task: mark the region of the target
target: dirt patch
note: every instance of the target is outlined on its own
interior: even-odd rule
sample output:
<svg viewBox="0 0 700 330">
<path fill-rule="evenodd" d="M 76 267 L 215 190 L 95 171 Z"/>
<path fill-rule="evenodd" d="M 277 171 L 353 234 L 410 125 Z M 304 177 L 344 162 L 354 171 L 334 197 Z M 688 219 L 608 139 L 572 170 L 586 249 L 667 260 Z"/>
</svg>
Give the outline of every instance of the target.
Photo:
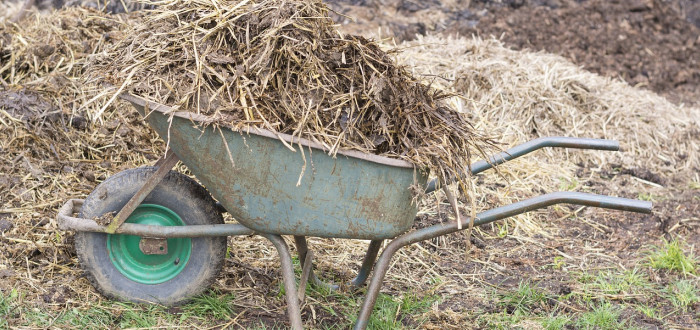
<svg viewBox="0 0 700 330">
<path fill-rule="evenodd" d="M 699 190 L 651 187 L 635 179 L 640 171 L 629 171 L 606 167 L 601 171 L 591 171 L 590 167 L 581 168 L 579 177 L 587 178 L 582 184 L 582 190 L 602 194 L 639 198 L 639 192 L 646 193 L 655 205 L 653 214 L 643 215 L 569 206 L 549 208 L 540 234 L 521 235 L 511 230 L 504 231 L 503 223 L 481 226 L 471 242 L 487 242 L 473 245 L 470 262 L 463 262 L 464 256 L 456 252 L 465 247 L 459 236 L 419 243 L 423 248 L 439 255 L 439 261 L 427 269 L 433 268 L 424 274 L 448 274 L 444 278 L 447 283 L 440 292 L 456 292 L 438 306 L 441 313 L 431 317 L 431 321 L 441 325 L 454 313 L 470 314 L 459 322 L 473 322 L 478 327 L 512 327 L 520 322 L 512 306 L 504 305 L 502 297 L 518 292 L 524 283 L 548 297 L 538 304 L 533 305 L 528 313 L 544 315 L 580 315 L 605 300 L 614 301 L 619 311 L 619 320 L 635 320 L 627 325 L 663 327 L 697 327 L 697 320 L 692 316 L 699 304 L 690 305 L 688 312 L 679 313 L 677 308 L 668 302 L 668 294 L 664 287 L 679 280 L 678 274 L 665 270 L 656 270 L 649 266 L 649 254 L 665 240 L 680 239 L 691 247 L 700 245 Z M 624 278 L 637 274 L 650 280 L 640 284 L 655 294 L 637 292 L 631 288 L 619 289 L 613 286 Z M 629 307 L 637 305 L 649 306 L 667 317 L 662 320 L 645 315 L 638 309 Z M 397 294 L 402 291 L 392 283 L 388 285 Z M 435 217 L 427 217 L 420 222 L 433 222 Z M 473 290 L 469 285 L 475 285 L 483 289 Z M 449 212 L 449 206 L 444 206 L 444 212 Z M 697 258 L 697 254 L 689 253 L 691 257 Z M 429 290 L 429 286 L 423 285 L 423 290 Z"/>
<path fill-rule="evenodd" d="M 607 76 L 620 77 L 632 85 L 641 86 L 672 97 L 674 101 L 695 102 L 700 94 L 700 66 L 698 62 L 700 51 L 700 4 L 685 0 L 665 1 L 661 0 L 617 1 L 595 0 L 585 1 L 551 0 L 541 1 L 518 0 L 510 1 L 435 1 L 426 2 L 404 1 L 331 1 L 332 7 L 341 14 L 336 19 L 347 31 L 385 37 L 393 37 L 400 41 L 412 39 L 419 35 L 441 32 L 470 36 L 474 34 L 484 37 L 495 36 L 511 47 L 559 54 L 591 71 Z"/>
<path fill-rule="evenodd" d="M 51 112 L 55 108 L 38 93 L 34 91 L 23 90 L 18 91 L 6 90 L 0 90 L 0 107 L 4 109 L 12 116 L 21 120 L 27 121 L 37 117 L 41 114 Z"/>
<path fill-rule="evenodd" d="M 519 49 L 543 50 L 550 53 L 560 54 L 583 66 L 588 70 L 607 76 L 619 76 L 632 85 L 646 86 L 656 92 L 675 92 L 698 96 L 700 80 L 700 30 L 691 23 L 685 20 L 665 1 L 613 1 L 593 0 L 576 3 L 562 1 L 560 6 L 508 6 L 497 9 L 484 16 L 474 28 L 459 22 L 447 29 L 467 35 L 474 33 L 484 36 L 492 35 Z"/>
</svg>

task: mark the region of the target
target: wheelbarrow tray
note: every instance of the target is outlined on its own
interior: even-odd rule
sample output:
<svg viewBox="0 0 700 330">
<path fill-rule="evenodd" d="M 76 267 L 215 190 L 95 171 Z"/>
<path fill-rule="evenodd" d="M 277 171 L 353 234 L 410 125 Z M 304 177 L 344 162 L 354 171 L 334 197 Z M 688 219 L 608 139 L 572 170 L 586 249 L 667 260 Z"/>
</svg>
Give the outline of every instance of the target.
<svg viewBox="0 0 700 330">
<path fill-rule="evenodd" d="M 121 97 L 131 102 L 179 158 L 237 221 L 249 228 L 262 233 L 375 240 L 395 237 L 411 229 L 417 210 L 410 188 L 412 185 L 425 186 L 428 177 L 409 162 L 355 151 L 339 151 L 336 156 L 330 156 L 326 148 L 316 143 L 300 138 L 256 128 L 245 131 L 237 131 L 221 125 L 207 125 L 207 118 L 186 112 L 179 112 L 170 107 L 129 95 Z"/>
</svg>

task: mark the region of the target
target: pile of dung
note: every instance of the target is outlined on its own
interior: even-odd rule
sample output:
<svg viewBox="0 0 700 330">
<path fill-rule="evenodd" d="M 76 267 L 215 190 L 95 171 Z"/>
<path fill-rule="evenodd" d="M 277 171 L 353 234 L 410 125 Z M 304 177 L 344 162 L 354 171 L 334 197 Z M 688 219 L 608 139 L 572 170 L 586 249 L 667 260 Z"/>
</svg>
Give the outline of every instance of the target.
<svg viewBox="0 0 700 330">
<path fill-rule="evenodd" d="M 244 1 L 215 0 L 168 0 L 162 2 L 116 46 L 110 49 L 90 67 L 92 76 L 101 77 L 118 88 L 166 105 L 208 116 L 215 123 L 238 129 L 257 127 L 308 139 L 323 145 L 332 156 L 339 150 L 357 150 L 405 160 L 443 179 L 463 172 L 475 151 L 481 152 L 490 146 L 490 141 L 474 129 L 466 115 L 457 112 L 447 106 L 446 101 L 450 96 L 416 80 L 374 42 L 358 36 L 342 35 L 329 17 L 326 5 L 320 1 L 282 0 Z"/>
<path fill-rule="evenodd" d="M 646 169 L 661 174 L 700 170 L 700 109 L 671 103 L 655 93 L 631 86 L 621 80 L 608 78 L 586 71 L 560 56 L 538 52 L 511 50 L 496 40 L 460 38 L 426 37 L 401 45 L 406 49 L 398 54 L 400 63 L 411 66 L 417 76 L 422 76 L 463 97 L 462 105 L 472 110 L 475 117 L 474 122 L 482 124 L 488 129 L 503 135 L 505 139 L 520 142 L 537 137 L 559 135 L 576 137 L 613 139 L 621 142 L 622 152 L 571 152 L 572 161 L 593 166 L 609 164 L 615 167 Z"/>
<path fill-rule="evenodd" d="M 88 58 L 119 38 L 120 32 L 128 23 L 123 18 L 84 8 L 70 8 L 47 14 L 30 14 L 17 24 L 10 22 L 0 23 L 0 154 L 0 192 L 0 216 L 8 210 L 45 209 L 56 205 L 45 202 L 59 203 L 62 199 L 55 199 L 59 194 L 82 193 L 89 192 L 98 180 L 110 174 L 112 165 L 144 157 L 136 153 L 152 153 L 156 148 L 151 141 L 154 137 L 151 132 L 142 130 L 139 118 L 124 109 L 124 104 L 115 104 L 104 112 L 100 122 L 91 119 L 91 115 L 101 109 L 108 96 L 106 92 L 85 78 L 84 71 Z M 63 186 L 54 180 L 65 175 L 73 176 L 78 172 L 86 182 L 77 187 L 67 183 L 72 180 L 63 178 Z M 88 164 L 104 164 L 96 167 Z"/>
<path fill-rule="evenodd" d="M 84 74 L 86 64 L 89 58 L 100 52 L 108 45 L 122 38 L 121 32 L 128 24 L 119 17 L 84 8 L 73 7 L 48 14 L 29 15 L 19 23 L 5 22 L 0 24 L 0 86 L 4 89 L 27 89 L 39 93 L 66 114 L 88 116 L 99 109 L 87 109 L 88 106 L 98 107 L 96 103 L 87 101 L 99 99 L 103 89 L 88 80 Z"/>
<path fill-rule="evenodd" d="M 73 234 L 59 231 L 55 220 L 57 209 L 69 199 L 86 197 L 100 181 L 121 170 L 151 164 L 163 153 L 164 145 L 128 104 L 118 103 L 106 108 L 99 121 L 93 121 L 90 116 L 101 109 L 110 95 L 84 78 L 85 64 L 88 58 L 100 52 L 102 48 L 120 38 L 120 31 L 129 24 L 129 17 L 108 15 L 97 11 L 79 8 L 69 8 L 49 13 L 30 13 L 18 24 L 8 22 L 0 23 L 0 295 L 7 297 L 14 289 L 21 293 L 23 303 L 34 308 L 63 314 L 62 308 L 88 308 L 96 299 L 89 284 L 81 277 L 72 241 Z M 25 312 L 15 309 L 4 316 L 0 311 L 0 325 L 4 319 L 12 326 L 29 327 L 28 323 L 19 323 L 18 319 L 27 319 Z"/>
</svg>

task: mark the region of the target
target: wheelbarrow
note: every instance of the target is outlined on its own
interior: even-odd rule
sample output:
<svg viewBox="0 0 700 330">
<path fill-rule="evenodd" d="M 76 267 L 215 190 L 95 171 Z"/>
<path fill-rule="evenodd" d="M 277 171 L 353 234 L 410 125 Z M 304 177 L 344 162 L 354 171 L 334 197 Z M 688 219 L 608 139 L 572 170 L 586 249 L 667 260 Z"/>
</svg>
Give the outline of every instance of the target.
<svg viewBox="0 0 700 330">
<path fill-rule="evenodd" d="M 280 257 L 289 320 L 293 328 L 302 328 L 300 301 L 307 283 L 335 287 L 320 280 L 313 274 L 312 255 L 307 246 L 306 236 L 371 240 L 361 267 L 350 285 L 362 286 L 373 272 L 355 327 L 360 330 L 366 327 L 391 259 L 398 250 L 406 245 L 467 229 L 472 219 L 458 216 L 458 220 L 411 231 L 417 211 L 410 188 L 418 184 L 427 194 L 436 190 L 437 182 L 405 161 L 352 151 L 341 151 L 333 158 L 322 145 L 300 138 L 255 128 L 242 131 L 208 124 L 210 119 L 200 115 L 184 112 L 131 95 L 121 95 L 130 102 L 167 143 L 168 151 L 154 166 L 127 170 L 114 175 L 97 186 L 85 200 L 70 200 L 60 208 L 57 218 L 59 229 L 76 231 L 75 242 L 77 254 L 88 279 L 103 294 L 111 298 L 168 305 L 183 303 L 209 286 L 221 268 L 225 257 L 227 235 L 262 235 L 274 245 Z M 472 222 L 475 227 L 533 210 L 564 203 L 644 213 L 651 213 L 651 202 L 575 192 L 554 192 L 478 213 Z M 468 166 L 472 175 L 544 147 L 608 150 L 619 150 L 617 141 L 562 137 L 547 137 L 533 140 Z M 289 248 L 280 235 L 293 235 L 302 268 L 300 283 L 297 287 Z M 189 177 L 171 170 L 179 159 L 207 189 Z M 229 212 L 238 224 L 224 223 L 222 215 Z M 391 239 L 378 259 L 377 255 L 385 239 Z"/>
</svg>

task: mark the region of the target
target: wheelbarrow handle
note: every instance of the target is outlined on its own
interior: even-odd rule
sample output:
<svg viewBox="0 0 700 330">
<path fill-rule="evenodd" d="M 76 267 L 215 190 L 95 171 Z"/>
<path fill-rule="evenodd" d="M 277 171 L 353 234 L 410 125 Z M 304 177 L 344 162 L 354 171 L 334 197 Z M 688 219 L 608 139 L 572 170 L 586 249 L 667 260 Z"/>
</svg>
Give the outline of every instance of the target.
<svg viewBox="0 0 700 330">
<path fill-rule="evenodd" d="M 615 197 L 576 192 L 556 192 L 535 197 L 508 205 L 502 206 L 479 213 L 474 220 L 474 226 L 479 226 L 516 215 L 558 204 L 564 203 L 643 213 L 651 213 L 652 207 L 651 202 Z M 468 228 L 467 224 L 472 220 L 467 217 L 461 227 L 456 221 L 434 225 L 406 233 L 392 240 L 384 249 L 374 268 L 374 274 L 369 284 L 354 330 L 361 330 L 366 328 L 384 278 L 389 267 L 393 256 L 399 249 L 407 245 L 449 234 Z"/>
<path fill-rule="evenodd" d="M 524 143 L 511 148 L 503 152 L 490 156 L 488 160 L 480 160 L 470 165 L 470 171 L 473 176 L 495 166 L 545 147 L 552 147 L 599 150 L 618 151 L 620 146 L 618 141 L 612 140 L 583 138 L 565 137 L 542 137 Z M 435 191 L 438 183 L 438 179 L 432 179 L 426 186 L 426 194 Z"/>
</svg>

